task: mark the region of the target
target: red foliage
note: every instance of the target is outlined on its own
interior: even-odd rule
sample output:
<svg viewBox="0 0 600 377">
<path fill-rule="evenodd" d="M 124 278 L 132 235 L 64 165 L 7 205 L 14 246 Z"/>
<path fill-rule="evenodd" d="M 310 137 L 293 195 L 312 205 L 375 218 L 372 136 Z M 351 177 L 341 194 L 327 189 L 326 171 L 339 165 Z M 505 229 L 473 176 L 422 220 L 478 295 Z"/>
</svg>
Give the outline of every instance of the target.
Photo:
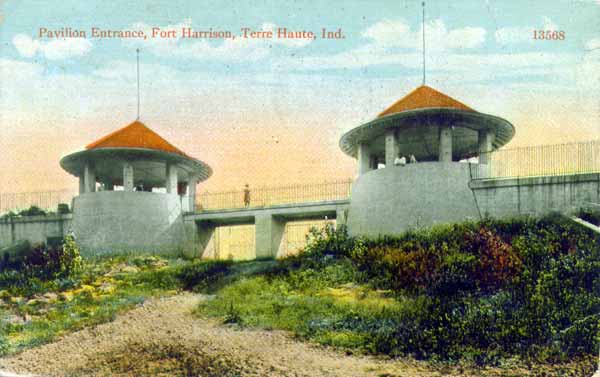
<svg viewBox="0 0 600 377">
<path fill-rule="evenodd" d="M 467 237 L 466 244 L 470 252 L 475 255 L 479 255 L 479 265 L 475 272 L 475 278 L 481 288 L 487 289 L 491 288 L 493 289 L 498 288 L 518 275 L 522 268 L 522 262 L 518 254 L 513 249 L 511 245 L 503 241 L 500 236 L 485 228 L 480 228 L 477 233 L 470 233 Z"/>
</svg>

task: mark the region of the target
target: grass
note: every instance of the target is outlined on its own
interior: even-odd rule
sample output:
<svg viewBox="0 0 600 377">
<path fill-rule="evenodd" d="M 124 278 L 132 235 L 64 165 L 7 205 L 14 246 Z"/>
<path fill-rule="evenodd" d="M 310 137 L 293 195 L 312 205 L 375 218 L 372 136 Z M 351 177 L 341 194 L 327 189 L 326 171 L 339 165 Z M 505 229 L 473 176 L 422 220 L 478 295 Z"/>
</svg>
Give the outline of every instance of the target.
<svg viewBox="0 0 600 377">
<path fill-rule="evenodd" d="M 0 325 L 0 354 L 11 354 L 52 340 L 64 333 L 111 320 L 118 314 L 152 297 L 188 290 L 211 293 L 214 299 L 201 301 L 195 315 L 219 318 L 225 323 L 243 327 L 287 330 L 299 338 L 357 353 L 413 357 L 435 363 L 459 363 L 472 366 L 550 365 L 551 370 L 566 376 L 584 374 L 594 370 L 596 351 L 600 343 L 600 249 L 598 236 L 559 217 L 457 224 L 375 240 L 350 238 L 341 231 L 314 232 L 304 254 L 279 261 L 232 262 L 228 261 L 195 261 L 147 256 L 123 256 L 88 260 L 77 276 L 46 281 L 33 278 L 25 281 L 17 275 L 0 274 L 0 310 L 4 318 Z M 164 359 L 168 365 L 191 354 L 177 356 L 173 350 L 143 350 L 139 354 L 155 365 Z M 115 356 L 111 362 L 116 372 L 130 361 Z M 212 360 L 191 360 L 184 369 Z"/>
<path fill-rule="evenodd" d="M 303 255 L 278 262 L 267 269 L 229 280 L 229 284 L 215 288 L 215 299 L 200 302 L 196 315 L 221 318 L 224 323 L 245 327 L 288 330 L 297 337 L 350 352 L 414 357 L 436 363 L 463 363 L 468 366 L 556 365 L 553 370 L 561 370 L 561 375 L 585 375 L 595 371 L 597 349 L 600 345 L 600 250 L 597 236 L 560 217 L 460 224 L 378 240 L 350 240 L 336 233 L 316 234 Z M 423 250 L 417 259 L 411 257 L 415 251 Z"/>
<path fill-rule="evenodd" d="M 0 327 L 0 354 L 5 355 L 17 353 L 25 349 L 49 342 L 61 334 L 113 320 L 115 316 L 143 302 L 150 297 L 165 296 L 174 294 L 183 289 L 200 289 L 221 276 L 228 270 L 231 262 L 204 262 L 175 259 L 168 260 L 153 256 L 121 257 L 114 258 L 97 258 L 85 264 L 82 272 L 72 279 L 42 281 L 35 279 L 9 284 L 4 283 L 0 292 L 0 313 L 2 320 Z"/>
</svg>

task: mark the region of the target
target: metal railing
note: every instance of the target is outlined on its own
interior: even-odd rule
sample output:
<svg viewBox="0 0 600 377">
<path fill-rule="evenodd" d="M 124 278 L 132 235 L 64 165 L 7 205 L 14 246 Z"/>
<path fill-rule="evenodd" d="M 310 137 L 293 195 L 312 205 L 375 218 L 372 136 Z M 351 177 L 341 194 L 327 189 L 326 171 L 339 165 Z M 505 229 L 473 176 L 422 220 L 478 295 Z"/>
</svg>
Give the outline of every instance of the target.
<svg viewBox="0 0 600 377">
<path fill-rule="evenodd" d="M 489 153 L 487 156 L 488 164 L 473 164 L 471 170 L 473 179 L 506 178 L 565 175 L 587 173 L 600 173 L 600 140 L 594 141 L 582 142 L 503 149 Z"/>
<path fill-rule="evenodd" d="M 353 180 L 347 179 L 344 180 L 313 184 L 303 184 L 271 187 L 249 188 L 247 192 L 244 190 L 221 192 L 206 192 L 196 195 L 197 210 L 235 209 L 249 207 L 262 207 L 276 205 L 349 199 Z"/>
<path fill-rule="evenodd" d="M 6 193 L 0 193 L 0 215 L 12 211 L 17 211 L 27 209 L 33 206 L 35 206 L 47 211 L 56 211 L 59 203 L 68 203 L 70 208 L 72 199 L 76 194 L 71 190 L 63 189 L 65 190 L 60 190 L 40 192 Z"/>
</svg>

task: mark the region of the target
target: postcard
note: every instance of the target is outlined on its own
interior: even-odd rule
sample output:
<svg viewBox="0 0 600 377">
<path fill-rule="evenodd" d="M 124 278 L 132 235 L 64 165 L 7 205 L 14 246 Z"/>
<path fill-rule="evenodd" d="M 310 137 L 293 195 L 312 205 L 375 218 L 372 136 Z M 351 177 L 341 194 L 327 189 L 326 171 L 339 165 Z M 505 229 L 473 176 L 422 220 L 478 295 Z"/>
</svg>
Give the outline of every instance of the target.
<svg viewBox="0 0 600 377">
<path fill-rule="evenodd" d="M 521 1 L 463 0 L 457 2 L 404 0 L 291 1 L 78 1 L 2 0 L 0 8 L 0 376 L 482 376 L 598 376 L 600 366 L 600 0 Z"/>
</svg>

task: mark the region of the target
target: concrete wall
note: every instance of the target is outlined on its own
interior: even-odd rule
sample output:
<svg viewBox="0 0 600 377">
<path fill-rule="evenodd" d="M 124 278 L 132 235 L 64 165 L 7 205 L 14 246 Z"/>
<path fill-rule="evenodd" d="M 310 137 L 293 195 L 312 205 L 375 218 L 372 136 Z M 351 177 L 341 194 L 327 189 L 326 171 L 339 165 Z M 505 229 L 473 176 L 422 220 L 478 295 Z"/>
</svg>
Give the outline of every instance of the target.
<svg viewBox="0 0 600 377">
<path fill-rule="evenodd" d="M 27 240 L 33 243 L 39 243 L 46 242 L 48 237 L 62 237 L 71 229 L 72 214 L 64 215 L 33 216 L 11 219 L 6 219 L 0 220 L 0 247 L 8 245 L 19 240 Z"/>
<path fill-rule="evenodd" d="M 184 251 L 193 256 L 209 257 L 215 254 L 214 230 L 218 225 L 255 224 L 255 257 L 260 258 L 275 258 L 281 251 L 286 222 L 291 220 L 337 218 L 338 224 L 346 222 L 351 234 L 374 236 L 382 234 L 397 234 L 412 228 L 427 227 L 436 224 L 479 219 L 482 215 L 500 218 L 526 214 L 539 215 L 554 211 L 570 214 L 588 203 L 600 203 L 600 174 L 585 174 L 551 177 L 538 177 L 515 179 L 491 179 L 471 181 L 469 169 L 478 167 L 464 163 L 425 162 L 370 171 L 359 177 L 353 186 L 352 200 L 283 205 L 271 207 L 202 212 L 182 214 L 181 198 L 175 194 L 143 192 L 107 191 L 82 194 L 73 200 L 74 214 L 39 216 L 0 220 L 0 247 L 25 238 L 33 243 L 46 241 L 48 237 L 63 236 L 72 229 L 84 253 L 121 252 L 139 252 L 166 253 Z"/>
<path fill-rule="evenodd" d="M 480 169 L 478 165 L 459 163 L 426 162 L 398 167 L 387 168 L 371 171 L 359 177 L 353 186 L 348 219 L 349 232 L 353 235 L 376 236 L 386 234 L 398 234 L 410 229 L 428 227 L 435 224 L 456 222 L 479 219 L 485 216 L 500 218 L 512 217 L 520 215 L 542 215 L 552 212 L 572 214 L 587 203 L 600 203 L 600 174 L 590 174 L 502 179 L 471 180 L 470 169 Z"/>
<path fill-rule="evenodd" d="M 112 191 L 104 191 L 92 193 L 85 193 L 73 199 L 73 229 L 78 243 L 85 254 L 95 254 L 108 252 L 115 253 L 149 252 L 156 253 L 168 253 L 182 250 L 186 239 L 186 233 L 182 217 L 181 198 L 176 194 L 145 192 Z"/>
<path fill-rule="evenodd" d="M 394 166 L 368 172 L 360 176 L 353 185 L 348 217 L 348 229 L 351 235 L 377 236 L 381 234 L 397 234 L 412 228 L 428 227 L 434 224 L 480 219 L 473 193 L 469 187 L 470 177 L 469 164 L 454 162 L 424 162 L 402 166 Z"/>
<path fill-rule="evenodd" d="M 575 212 L 587 203 L 600 203 L 600 174 L 585 174 L 507 179 L 491 179 L 471 182 L 470 186 L 475 194 L 482 215 L 500 218 L 521 215 L 541 215 L 551 212 L 559 212 L 569 214 Z"/>
</svg>

